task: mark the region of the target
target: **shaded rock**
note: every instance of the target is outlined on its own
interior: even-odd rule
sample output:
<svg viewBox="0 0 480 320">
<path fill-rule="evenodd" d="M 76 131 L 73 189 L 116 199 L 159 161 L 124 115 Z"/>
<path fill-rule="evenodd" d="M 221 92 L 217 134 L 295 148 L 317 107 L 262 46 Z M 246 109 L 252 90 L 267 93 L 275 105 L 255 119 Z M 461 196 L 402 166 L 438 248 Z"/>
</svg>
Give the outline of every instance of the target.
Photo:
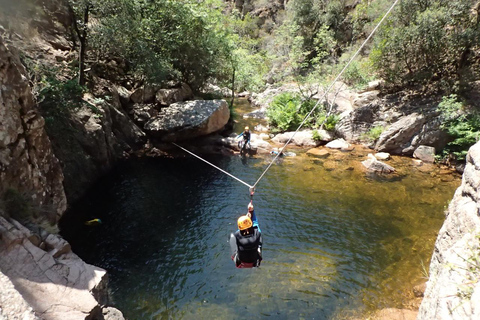
<svg viewBox="0 0 480 320">
<path fill-rule="evenodd" d="M 159 87 L 155 85 L 147 85 L 139 88 L 134 91 L 130 96 L 131 101 L 134 103 L 152 103 L 155 101 L 155 97 L 157 90 L 158 92 Z"/>
<path fill-rule="evenodd" d="M 145 104 L 141 103 L 143 104 L 134 104 L 132 108 L 131 107 L 130 112 L 129 112 L 136 124 L 143 126 L 152 118 L 158 115 L 159 112 L 156 105 L 154 104 Z"/>
<path fill-rule="evenodd" d="M 430 163 L 434 163 L 435 161 L 435 148 L 433 147 L 421 145 L 416 149 L 415 150 L 413 154 L 413 157 L 417 158 L 425 162 Z"/>
<path fill-rule="evenodd" d="M 55 224 L 66 209 L 66 198 L 63 183 L 64 178 L 60 164 L 53 152 L 51 142 L 45 131 L 45 121 L 37 110 L 23 65 L 18 63 L 19 59 L 5 45 L 3 39 L 0 35 L 0 199 L 8 188 L 14 189 L 21 193 L 28 194 L 33 205 L 51 207 L 53 212 L 47 218 Z"/>
<path fill-rule="evenodd" d="M 390 158 L 390 154 L 385 152 L 378 152 L 380 153 L 375 153 L 375 155 L 374 155 L 377 160 L 389 160 Z"/>
<path fill-rule="evenodd" d="M 303 131 L 298 131 L 291 141 L 292 144 L 299 146 L 313 146 L 315 147 L 319 145 L 320 141 L 313 140 L 312 136 L 313 132 L 312 130 L 307 130 Z M 277 135 L 271 140 L 274 142 L 280 144 L 285 144 L 294 134 L 294 132 L 286 132 Z M 331 139 L 331 138 L 327 131 L 320 133 L 323 139 Z"/>
<path fill-rule="evenodd" d="M 130 146 L 139 146 L 146 142 L 146 135 L 136 124 L 132 122 L 128 115 L 121 109 L 116 109 L 113 105 L 109 105 L 111 118 L 112 118 L 112 129 L 113 133 L 120 141 L 125 142 Z"/>
<path fill-rule="evenodd" d="M 322 149 L 317 148 L 313 148 L 311 149 L 310 149 L 306 152 L 307 154 L 308 155 L 320 158 L 326 158 L 330 156 L 330 152 L 327 150 L 322 148 Z"/>
<path fill-rule="evenodd" d="M 149 120 L 144 127 L 150 134 L 165 141 L 177 141 L 189 139 L 209 134 L 220 130 L 224 128 L 228 121 L 230 116 L 230 112 L 227 104 L 225 100 L 197 100 L 193 101 L 175 103 L 166 108 L 162 108 L 157 116 Z"/>
<path fill-rule="evenodd" d="M 192 99 L 194 98 L 193 92 L 187 84 L 183 83 L 178 88 L 164 89 L 159 89 L 156 94 L 156 102 L 162 105 L 166 105 L 167 106 L 177 102 L 180 102 Z"/>
<path fill-rule="evenodd" d="M 368 159 L 362 162 L 362 164 L 367 170 L 371 172 L 382 173 L 390 173 L 395 172 L 395 168 L 394 168 L 390 166 L 389 165 L 377 160 L 372 154 L 368 154 Z"/>
<path fill-rule="evenodd" d="M 415 286 L 414 285 L 413 292 L 415 297 L 423 297 L 426 289 L 426 282 L 423 283 Z"/>
</svg>

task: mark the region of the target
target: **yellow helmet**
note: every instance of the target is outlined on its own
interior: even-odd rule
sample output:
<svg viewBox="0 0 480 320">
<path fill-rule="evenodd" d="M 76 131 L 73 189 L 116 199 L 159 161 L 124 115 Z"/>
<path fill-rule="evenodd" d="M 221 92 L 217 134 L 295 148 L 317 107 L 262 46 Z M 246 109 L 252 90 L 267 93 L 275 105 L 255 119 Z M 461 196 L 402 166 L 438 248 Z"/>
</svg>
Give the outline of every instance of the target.
<svg viewBox="0 0 480 320">
<path fill-rule="evenodd" d="M 247 126 L 246 125 L 245 130 L 249 130 L 249 127 Z"/>
<path fill-rule="evenodd" d="M 252 227 L 252 222 L 250 218 L 246 216 L 241 216 L 238 220 L 237 222 L 239 230 L 245 230 L 251 227 Z"/>
</svg>

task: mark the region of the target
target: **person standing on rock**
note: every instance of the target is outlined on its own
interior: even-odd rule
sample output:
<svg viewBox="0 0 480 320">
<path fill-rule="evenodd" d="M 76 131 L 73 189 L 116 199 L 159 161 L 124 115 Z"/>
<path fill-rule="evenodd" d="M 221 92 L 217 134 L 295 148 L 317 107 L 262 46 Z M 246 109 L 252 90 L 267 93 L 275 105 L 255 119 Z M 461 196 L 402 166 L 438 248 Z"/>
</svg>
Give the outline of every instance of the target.
<svg viewBox="0 0 480 320">
<path fill-rule="evenodd" d="M 254 210 L 252 200 L 248 206 L 248 210 L 247 214 L 240 217 L 237 222 L 238 226 L 238 230 L 233 234 L 230 235 L 230 243 L 232 254 L 231 258 L 234 261 L 237 268 L 246 268 L 259 267 L 262 260 L 262 247 L 263 241 L 260 228 Z"/>
<path fill-rule="evenodd" d="M 239 142 L 239 147 L 241 151 L 247 147 L 248 144 L 248 148 L 251 148 L 250 143 L 251 134 L 248 126 L 246 126 L 243 132 L 236 137 L 237 139 L 243 136 L 243 145 L 241 145 L 241 143 L 242 141 Z"/>
</svg>

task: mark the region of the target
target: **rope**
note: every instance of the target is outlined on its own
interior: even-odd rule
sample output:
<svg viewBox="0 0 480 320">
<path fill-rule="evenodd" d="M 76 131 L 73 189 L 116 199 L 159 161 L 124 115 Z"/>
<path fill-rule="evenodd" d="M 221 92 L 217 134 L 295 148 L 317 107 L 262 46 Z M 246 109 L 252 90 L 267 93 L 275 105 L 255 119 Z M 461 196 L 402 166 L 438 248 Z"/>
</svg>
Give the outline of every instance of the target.
<svg viewBox="0 0 480 320">
<path fill-rule="evenodd" d="M 249 187 L 249 189 L 253 188 L 252 186 L 238 178 L 220 168 L 211 163 L 204 159 L 200 157 L 186 149 L 182 147 L 177 144 L 172 142 L 172 144 L 185 151 L 186 152 L 203 161 L 222 172 L 238 181 L 243 184 Z"/>
<path fill-rule="evenodd" d="M 280 150 L 280 151 L 274 158 L 254 184 L 253 187 L 254 189 L 260 181 L 273 164 L 278 157 L 279 157 L 281 153 L 285 148 L 291 141 L 300 129 L 315 110 L 318 106 L 326 97 L 329 92 L 333 87 L 338 80 L 363 48 L 373 35 L 386 18 L 390 13 L 399 1 L 400 0 L 395 0 L 395 1 L 383 17 L 375 27 L 359 48 L 341 71 L 335 78 L 327 89 L 323 95 L 321 99 L 319 99 L 312 109 L 305 117 L 297 129 Z"/>
<path fill-rule="evenodd" d="M 174 145 L 197 158 L 205 162 L 215 168 L 245 185 L 248 186 L 250 191 L 253 192 L 258 184 L 273 164 L 281 154 L 285 148 L 291 141 L 301 128 L 307 120 L 316 109 L 321 102 L 323 102 L 327 95 L 333 87 L 338 80 L 343 74 L 376 31 L 380 26 L 396 5 L 400 0 L 395 0 L 393 4 L 375 27 L 352 57 L 341 71 L 335 78 L 329 86 L 321 98 L 317 102 L 309 113 L 305 117 L 299 126 L 284 145 L 279 151 L 277 155 L 273 159 L 254 184 L 253 186 L 252 186 L 238 178 L 218 167 L 200 157 L 186 149 L 173 142 L 171 143 Z"/>
</svg>

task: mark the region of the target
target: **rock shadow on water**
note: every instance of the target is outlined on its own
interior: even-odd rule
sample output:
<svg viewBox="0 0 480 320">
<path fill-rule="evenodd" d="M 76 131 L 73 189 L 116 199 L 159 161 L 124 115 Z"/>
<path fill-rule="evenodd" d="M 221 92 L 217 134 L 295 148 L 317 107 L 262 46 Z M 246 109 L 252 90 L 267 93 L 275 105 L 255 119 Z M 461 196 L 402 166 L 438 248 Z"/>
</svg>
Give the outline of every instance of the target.
<svg viewBox="0 0 480 320">
<path fill-rule="evenodd" d="M 382 174 L 374 172 L 366 172 L 365 177 L 367 180 L 379 182 L 399 182 L 403 180 L 407 175 L 405 174 L 401 174 L 397 173 L 393 174 Z"/>
</svg>

